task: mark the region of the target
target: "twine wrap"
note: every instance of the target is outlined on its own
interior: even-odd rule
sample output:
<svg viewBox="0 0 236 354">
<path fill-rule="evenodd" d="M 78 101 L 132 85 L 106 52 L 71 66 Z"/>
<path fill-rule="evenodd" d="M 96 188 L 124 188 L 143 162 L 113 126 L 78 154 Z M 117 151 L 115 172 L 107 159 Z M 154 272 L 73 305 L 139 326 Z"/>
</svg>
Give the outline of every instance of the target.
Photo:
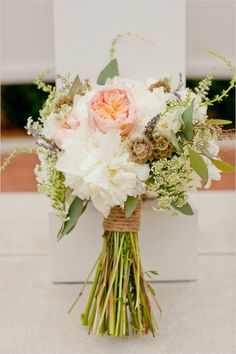
<svg viewBox="0 0 236 354">
<path fill-rule="evenodd" d="M 103 224 L 104 230 L 108 231 L 133 232 L 138 232 L 140 228 L 141 206 L 141 200 L 139 200 L 137 204 L 136 208 L 133 213 L 129 218 L 126 218 L 124 208 L 123 210 L 120 206 L 116 206 L 112 208 L 110 213 L 108 217 L 104 219 Z"/>
</svg>

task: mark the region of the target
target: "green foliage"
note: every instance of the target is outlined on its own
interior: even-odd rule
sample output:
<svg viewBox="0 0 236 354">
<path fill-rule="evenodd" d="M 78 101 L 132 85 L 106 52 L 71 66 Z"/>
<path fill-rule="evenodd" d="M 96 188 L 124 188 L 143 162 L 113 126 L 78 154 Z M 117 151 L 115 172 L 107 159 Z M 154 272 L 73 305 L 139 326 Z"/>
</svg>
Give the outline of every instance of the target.
<svg viewBox="0 0 236 354">
<path fill-rule="evenodd" d="M 156 271 L 154 270 L 148 270 L 150 271 L 145 271 L 144 274 L 148 276 L 150 278 L 151 278 L 155 275 L 156 276 L 160 274 Z"/>
<path fill-rule="evenodd" d="M 48 93 L 49 94 L 53 91 L 55 90 L 55 85 L 49 84 L 51 83 L 47 83 L 43 80 L 45 80 L 45 76 L 48 72 L 46 71 L 39 75 L 38 75 L 34 81 L 34 83 L 37 87 L 37 89 Z"/>
<path fill-rule="evenodd" d="M 208 179 L 208 169 L 204 160 L 197 152 L 190 148 L 189 149 L 189 154 L 190 162 L 192 167 L 199 176 L 200 176 L 204 183 L 206 183 Z"/>
<path fill-rule="evenodd" d="M 211 55 L 215 57 L 224 63 L 228 68 L 232 75 L 232 80 L 236 81 L 236 77 L 235 75 L 236 73 L 235 68 L 231 61 L 225 57 L 221 54 L 217 52 L 207 49 L 206 48 L 206 52 Z"/>
<path fill-rule="evenodd" d="M 232 124 L 232 121 L 228 120 L 220 119 L 207 119 L 205 122 L 205 124 L 216 125 L 225 125 Z"/>
<path fill-rule="evenodd" d="M 39 110 L 39 113 L 40 117 L 38 118 L 39 122 L 44 123 L 47 119 L 49 115 L 53 110 L 54 105 L 56 97 L 56 89 L 54 88 L 53 87 L 49 94 L 42 108 L 42 109 Z"/>
<path fill-rule="evenodd" d="M 222 160 L 212 159 L 211 158 L 211 162 L 220 170 L 224 172 L 230 172 L 228 173 L 235 172 L 235 168 L 231 165 L 228 163 Z"/>
<path fill-rule="evenodd" d="M 72 84 L 68 93 L 69 96 L 73 96 L 80 87 L 81 87 L 82 83 L 80 79 L 79 75 L 77 75 L 74 80 Z"/>
<path fill-rule="evenodd" d="M 204 146 L 199 144 L 196 144 L 196 146 L 203 154 L 204 155 L 208 157 L 209 158 L 213 158 L 213 157 L 210 153 L 208 149 Z"/>
<path fill-rule="evenodd" d="M 51 202 L 51 206 L 55 211 L 56 215 L 63 221 L 65 221 L 67 216 L 65 209 L 65 200 L 67 189 L 64 183 L 65 179 L 63 173 L 57 170 L 55 166 L 57 161 L 57 156 L 56 152 L 47 150 L 47 149 L 40 147 L 38 150 L 39 157 L 44 161 L 43 164 L 36 165 L 35 172 L 37 176 L 38 186 L 38 191 L 45 194 L 49 198 Z"/>
<path fill-rule="evenodd" d="M 66 220 L 63 224 L 58 234 L 58 239 L 62 238 L 65 235 L 69 234 L 73 229 L 76 225 L 79 218 L 82 214 L 85 209 L 84 206 L 84 202 L 79 197 L 75 197 L 70 206 L 67 213 Z"/>
<path fill-rule="evenodd" d="M 225 126 L 224 129 L 232 129 L 235 125 L 235 89 L 233 89 L 228 92 L 228 96 L 223 98 L 225 99 L 219 102 L 215 102 L 214 105 L 210 105 L 208 108 L 208 117 L 214 119 L 218 119 L 225 120 L 225 118 L 228 120 L 232 121 L 232 123 Z M 213 80 L 211 88 L 210 86 L 209 95 L 209 99 L 212 100 L 217 94 L 217 93 L 227 89 L 228 85 L 228 81 L 226 80 Z M 195 80 L 187 79 L 186 85 L 191 89 L 194 89 L 198 85 L 199 81 L 200 80 Z"/>
<path fill-rule="evenodd" d="M 14 159 L 18 154 L 29 153 L 35 153 L 36 151 L 36 149 L 34 148 L 20 147 L 22 148 L 17 148 L 15 149 L 10 153 L 9 154 L 0 166 L 0 172 L 5 170 L 7 166 L 9 166 L 13 158 Z"/>
<path fill-rule="evenodd" d="M 174 147 L 179 151 L 180 151 L 180 146 L 177 138 L 176 135 L 172 129 L 170 132 L 170 135 L 171 141 Z"/>
<path fill-rule="evenodd" d="M 187 198 L 188 192 L 194 189 L 194 184 L 192 174 L 193 170 L 190 164 L 188 153 L 188 149 L 184 147 L 181 155 L 173 155 L 170 159 L 164 158 L 154 161 L 150 164 L 150 177 L 147 182 L 147 186 L 148 190 L 155 192 L 158 203 L 157 210 L 168 210 L 173 202 L 176 206 L 181 207 L 187 203 Z"/>
<path fill-rule="evenodd" d="M 100 85 L 104 85 L 106 81 L 108 78 L 112 78 L 119 75 L 118 63 L 116 59 L 115 58 L 111 60 L 100 73 L 97 79 L 97 84 Z"/>
<path fill-rule="evenodd" d="M 110 54 L 110 58 L 113 59 L 115 57 L 115 53 L 116 47 L 120 41 L 126 37 L 132 37 L 137 39 L 151 44 L 155 44 L 155 43 L 146 38 L 139 35 L 135 33 L 130 32 L 126 32 L 124 33 L 120 33 L 116 35 L 117 36 L 112 39 L 112 44 L 110 50 L 109 49 Z"/>
<path fill-rule="evenodd" d="M 189 141 L 191 141 L 193 137 L 193 127 L 192 118 L 193 114 L 194 100 L 193 100 L 190 105 L 183 113 L 182 118 L 183 122 L 183 126 L 182 131 L 185 138 Z"/>
<path fill-rule="evenodd" d="M 128 196 L 126 201 L 125 204 L 125 212 L 126 218 L 129 218 L 133 213 L 136 207 L 139 200 L 139 196 L 134 197 L 132 196 Z"/>
<path fill-rule="evenodd" d="M 180 212 L 185 215 L 193 215 L 193 211 L 189 203 L 188 202 L 182 206 L 180 207 L 178 207 L 173 201 L 171 204 L 172 207 Z"/>
<path fill-rule="evenodd" d="M 202 79 L 199 83 L 197 87 L 195 87 L 195 92 L 201 97 L 202 101 L 204 101 L 208 99 L 208 96 L 210 88 L 212 85 L 213 76 L 212 75 L 208 75 L 208 76 Z"/>
<path fill-rule="evenodd" d="M 228 93 L 235 87 L 236 79 L 236 75 L 235 68 L 230 60 L 229 60 L 222 55 L 216 52 L 210 50 L 206 50 L 209 54 L 215 57 L 224 63 L 228 68 L 232 76 L 232 77 L 227 88 L 222 90 L 221 93 L 217 93 L 213 98 L 213 99 L 206 98 L 205 101 L 204 103 L 203 101 L 203 105 L 206 104 L 209 106 L 213 105 L 216 102 L 221 102 L 224 98 L 228 97 Z"/>
</svg>

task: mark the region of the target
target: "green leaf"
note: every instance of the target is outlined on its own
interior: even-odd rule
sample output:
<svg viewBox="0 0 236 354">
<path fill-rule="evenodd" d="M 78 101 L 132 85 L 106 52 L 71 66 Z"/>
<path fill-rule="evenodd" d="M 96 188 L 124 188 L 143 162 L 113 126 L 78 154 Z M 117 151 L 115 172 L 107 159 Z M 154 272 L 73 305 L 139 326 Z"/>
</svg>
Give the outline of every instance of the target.
<svg viewBox="0 0 236 354">
<path fill-rule="evenodd" d="M 160 274 L 156 271 L 154 270 L 151 270 L 143 272 L 150 278 L 152 278 L 153 275 L 157 275 L 156 276 Z"/>
<path fill-rule="evenodd" d="M 190 162 L 192 167 L 201 178 L 202 179 L 204 183 L 206 183 L 208 179 L 208 169 L 205 162 L 201 156 L 195 151 L 193 149 L 189 148 L 189 154 Z"/>
<path fill-rule="evenodd" d="M 79 75 L 77 75 L 74 80 L 72 85 L 68 93 L 69 96 L 73 96 L 82 84 L 81 80 L 80 79 Z"/>
<path fill-rule="evenodd" d="M 182 117 L 183 123 L 183 127 L 182 131 L 185 138 L 189 141 L 191 141 L 193 137 L 193 128 L 192 119 L 194 103 L 194 101 L 193 99 L 190 105 L 183 113 Z"/>
<path fill-rule="evenodd" d="M 129 218 L 133 213 L 137 205 L 139 198 L 139 196 L 134 197 L 132 196 L 128 196 L 126 201 L 125 204 L 125 212 L 126 218 Z"/>
<path fill-rule="evenodd" d="M 79 218 L 85 209 L 84 210 L 83 200 L 77 197 L 75 197 L 70 206 L 67 214 L 67 218 L 68 216 L 69 218 L 64 224 L 59 231 L 58 236 L 59 239 L 65 235 L 70 233 L 75 226 Z"/>
<path fill-rule="evenodd" d="M 207 157 L 211 159 L 212 158 L 213 158 L 212 154 L 210 153 L 208 149 L 204 146 L 202 145 L 198 144 L 196 145 L 199 150 L 201 150 L 203 154 L 207 156 Z"/>
<path fill-rule="evenodd" d="M 222 160 L 211 159 L 211 162 L 220 170 L 224 172 L 235 172 L 235 167 L 230 164 Z"/>
<path fill-rule="evenodd" d="M 219 119 L 208 119 L 204 122 L 207 124 L 216 125 L 225 125 L 230 124 L 233 122 L 229 120 Z"/>
<path fill-rule="evenodd" d="M 172 201 L 171 206 L 180 212 L 185 215 L 193 215 L 193 211 L 189 203 L 188 202 L 181 207 L 179 207 L 173 202 Z"/>
<path fill-rule="evenodd" d="M 170 135 L 171 141 L 174 147 L 179 151 L 180 149 L 179 143 L 177 139 L 176 135 L 172 129 L 170 132 Z"/>
<path fill-rule="evenodd" d="M 105 67 L 100 73 L 97 79 L 97 84 L 100 85 L 104 85 L 105 83 L 108 78 L 112 78 L 119 75 L 118 64 L 117 60 L 116 59 L 112 59 Z"/>
</svg>

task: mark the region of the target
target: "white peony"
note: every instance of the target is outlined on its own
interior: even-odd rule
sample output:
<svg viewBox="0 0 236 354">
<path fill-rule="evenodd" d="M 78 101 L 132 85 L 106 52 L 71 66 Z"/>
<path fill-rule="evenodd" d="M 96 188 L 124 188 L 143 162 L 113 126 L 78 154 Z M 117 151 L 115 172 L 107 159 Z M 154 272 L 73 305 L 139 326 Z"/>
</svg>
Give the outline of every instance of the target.
<svg viewBox="0 0 236 354">
<path fill-rule="evenodd" d="M 73 194 L 84 200 L 91 200 L 96 208 L 106 217 L 108 216 L 111 208 L 117 205 L 123 206 L 128 196 L 136 196 L 145 192 L 145 181 L 149 174 L 149 169 L 148 165 L 140 165 L 129 160 L 129 154 L 117 131 L 110 131 L 104 134 L 99 131 L 91 132 L 85 129 L 80 129 L 70 132 L 62 147 L 63 151 L 59 156 L 58 161 L 56 165 L 57 169 L 63 172 L 65 177 L 65 184 L 73 189 Z"/>
</svg>

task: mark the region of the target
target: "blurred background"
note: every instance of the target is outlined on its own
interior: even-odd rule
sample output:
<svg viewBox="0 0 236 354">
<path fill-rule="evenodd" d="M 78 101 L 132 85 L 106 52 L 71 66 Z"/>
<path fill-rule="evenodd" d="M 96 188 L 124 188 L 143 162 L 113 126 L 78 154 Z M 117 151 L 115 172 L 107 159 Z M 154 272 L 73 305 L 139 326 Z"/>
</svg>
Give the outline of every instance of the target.
<svg viewBox="0 0 236 354">
<path fill-rule="evenodd" d="M 38 112 L 46 97 L 45 93 L 37 89 L 33 82 L 35 78 L 45 70 L 49 70 L 45 80 L 55 85 L 55 57 L 53 0 L 47 0 L 15 1 L 1 0 L 1 65 L 2 69 L 1 98 L 1 158 L 4 159 L 8 152 L 17 146 L 30 146 L 34 143 L 31 138 L 27 136 L 24 127 L 29 116 L 37 119 Z M 221 62 L 213 61 L 203 50 L 207 48 L 218 52 L 235 62 L 235 1 L 196 1 L 186 1 L 185 5 L 186 47 L 186 85 L 193 88 L 202 78 L 214 69 L 215 80 L 210 93 L 212 97 L 218 92 L 227 87 L 230 75 L 227 69 Z M 2 192 L 33 191 L 37 190 L 33 170 L 38 158 L 33 154 L 24 154 L 17 157 L 10 166 L 2 175 L 1 188 Z M 224 127 L 224 129 L 231 129 L 235 127 L 235 93 L 231 90 L 229 97 L 209 110 L 209 117 L 232 120 L 232 124 Z M 234 141 L 223 141 L 221 145 L 221 156 L 227 161 L 233 164 L 235 159 Z M 234 189 L 235 179 L 233 174 L 224 175 L 220 183 L 212 184 L 211 189 Z"/>
</svg>

